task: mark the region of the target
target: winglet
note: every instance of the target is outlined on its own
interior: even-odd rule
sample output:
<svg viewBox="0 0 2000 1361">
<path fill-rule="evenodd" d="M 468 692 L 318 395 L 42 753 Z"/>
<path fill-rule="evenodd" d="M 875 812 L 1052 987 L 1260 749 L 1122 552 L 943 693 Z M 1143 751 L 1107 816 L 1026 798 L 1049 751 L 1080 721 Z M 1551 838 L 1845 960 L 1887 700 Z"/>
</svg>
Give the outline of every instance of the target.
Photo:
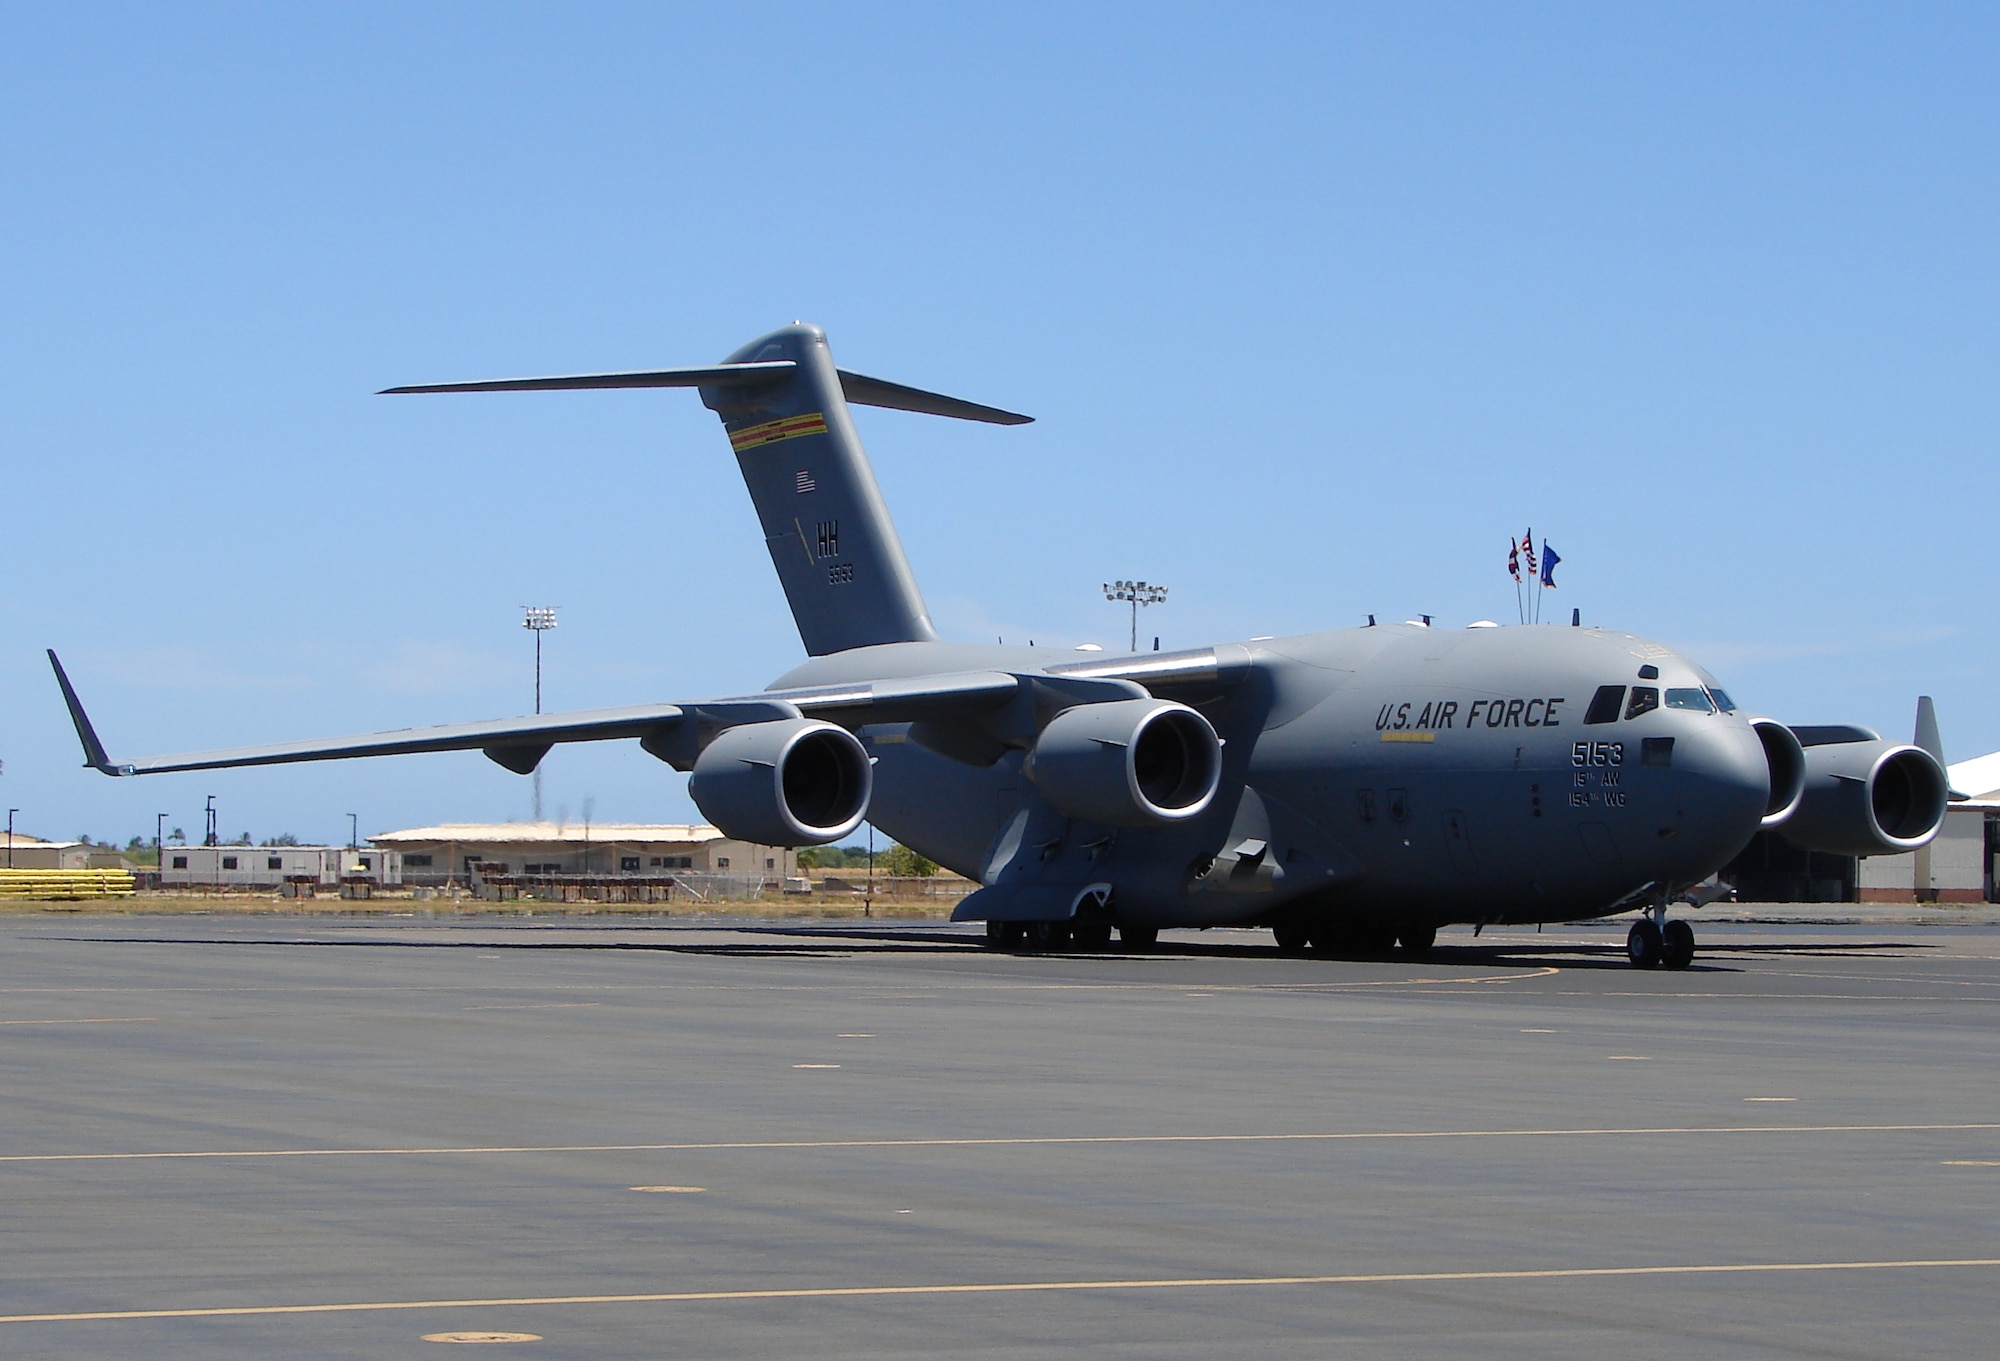
<svg viewBox="0 0 2000 1361">
<path fill-rule="evenodd" d="M 116 776 L 137 774 L 133 766 L 115 764 L 110 760 L 56 654 L 50 648 L 47 653 L 62 691 L 78 736 L 84 750 L 87 766 L 107 775 Z"/>
</svg>

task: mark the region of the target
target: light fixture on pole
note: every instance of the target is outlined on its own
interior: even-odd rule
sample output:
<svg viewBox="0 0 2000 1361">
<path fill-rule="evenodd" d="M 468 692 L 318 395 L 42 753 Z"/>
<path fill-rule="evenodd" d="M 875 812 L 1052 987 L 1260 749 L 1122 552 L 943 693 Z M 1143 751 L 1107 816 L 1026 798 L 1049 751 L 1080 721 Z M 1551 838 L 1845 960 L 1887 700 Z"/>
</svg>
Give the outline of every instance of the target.
<svg viewBox="0 0 2000 1361">
<path fill-rule="evenodd" d="M 350 812 L 350 850 L 358 850 L 358 817 L 356 813 Z"/>
<path fill-rule="evenodd" d="M 19 809 L 15 808 L 9 808 L 7 818 L 7 867 L 11 870 L 14 866 L 13 846 L 14 834 L 14 818 Z"/>
<path fill-rule="evenodd" d="M 556 613 L 557 607 L 535 606 L 523 606 L 524 615 L 523 627 L 533 632 L 535 637 L 535 713 L 539 715 L 542 711 L 541 675 L 542 636 L 544 632 L 557 626 Z"/>
<path fill-rule="evenodd" d="M 168 814 L 163 812 L 156 815 L 156 868 L 164 872 L 165 866 L 163 836 L 164 828 L 164 821 Z"/>
<path fill-rule="evenodd" d="M 535 712 L 538 716 L 542 711 L 542 634 L 557 626 L 556 613 L 558 607 L 542 606 L 523 606 L 523 627 L 533 632 L 535 640 Z M 538 761 L 533 772 L 533 817 L 538 824 L 543 818 L 542 775 Z"/>
<path fill-rule="evenodd" d="M 1168 588 L 1163 585 L 1152 584 L 1142 581 L 1122 580 L 1104 584 L 1103 588 L 1106 600 L 1114 602 L 1129 602 L 1131 607 L 1131 624 L 1130 651 L 1137 652 L 1137 612 L 1140 607 L 1162 603 L 1167 598 Z"/>
</svg>

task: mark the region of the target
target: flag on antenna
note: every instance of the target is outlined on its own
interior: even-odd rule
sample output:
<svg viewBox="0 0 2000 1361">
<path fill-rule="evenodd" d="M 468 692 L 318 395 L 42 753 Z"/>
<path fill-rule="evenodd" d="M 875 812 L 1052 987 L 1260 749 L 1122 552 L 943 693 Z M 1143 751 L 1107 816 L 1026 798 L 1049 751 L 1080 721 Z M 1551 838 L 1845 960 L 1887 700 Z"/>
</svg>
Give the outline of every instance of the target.
<svg viewBox="0 0 2000 1361">
<path fill-rule="evenodd" d="M 1510 538 L 1510 550 L 1507 568 L 1511 576 L 1518 585 L 1522 581 L 1520 567 L 1519 544 Z"/>
<path fill-rule="evenodd" d="M 1551 546 L 1544 539 L 1543 548 L 1543 555 L 1540 578 L 1540 584 L 1545 588 L 1555 588 L 1556 584 L 1553 579 L 1553 573 L 1561 558 Z"/>
</svg>

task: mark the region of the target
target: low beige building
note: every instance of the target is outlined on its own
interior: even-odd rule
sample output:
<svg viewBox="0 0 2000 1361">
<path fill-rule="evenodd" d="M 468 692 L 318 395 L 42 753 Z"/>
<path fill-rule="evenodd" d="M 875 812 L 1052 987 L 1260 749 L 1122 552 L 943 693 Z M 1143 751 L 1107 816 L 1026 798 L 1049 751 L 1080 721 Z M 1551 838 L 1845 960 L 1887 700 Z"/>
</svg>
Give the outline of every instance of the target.
<svg viewBox="0 0 2000 1361">
<path fill-rule="evenodd" d="M 0 853 L 0 868 L 78 870 L 94 867 L 91 863 L 93 857 L 104 855 L 105 849 L 76 841 L 49 841 L 15 831 Z"/>
<path fill-rule="evenodd" d="M 725 838 L 716 827 L 699 825 L 543 823 L 448 824 L 372 834 L 368 839 L 373 846 L 400 852 L 403 883 L 439 887 L 451 882 L 469 888 L 480 877 L 589 876 L 659 878 L 697 876 L 777 883 L 798 875 L 796 851 Z"/>
</svg>

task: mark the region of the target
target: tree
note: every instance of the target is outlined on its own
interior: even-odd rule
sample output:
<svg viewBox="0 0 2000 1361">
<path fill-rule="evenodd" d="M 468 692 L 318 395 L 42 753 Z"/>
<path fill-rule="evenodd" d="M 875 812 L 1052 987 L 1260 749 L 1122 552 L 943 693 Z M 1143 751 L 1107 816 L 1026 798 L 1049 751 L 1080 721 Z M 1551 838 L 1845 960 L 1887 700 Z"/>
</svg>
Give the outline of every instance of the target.
<svg viewBox="0 0 2000 1361">
<path fill-rule="evenodd" d="M 267 847 L 297 847 L 300 843 L 295 835 L 286 833 L 265 840 L 261 844 Z"/>
<path fill-rule="evenodd" d="M 183 830 L 179 827 L 175 827 L 171 832 L 168 838 L 169 841 L 180 843 L 184 845 L 186 842 L 186 836 Z"/>
<path fill-rule="evenodd" d="M 936 874 L 939 866 L 933 861 L 900 844 L 893 844 L 878 857 L 878 864 L 884 873 L 892 877 L 928 877 Z"/>
</svg>

